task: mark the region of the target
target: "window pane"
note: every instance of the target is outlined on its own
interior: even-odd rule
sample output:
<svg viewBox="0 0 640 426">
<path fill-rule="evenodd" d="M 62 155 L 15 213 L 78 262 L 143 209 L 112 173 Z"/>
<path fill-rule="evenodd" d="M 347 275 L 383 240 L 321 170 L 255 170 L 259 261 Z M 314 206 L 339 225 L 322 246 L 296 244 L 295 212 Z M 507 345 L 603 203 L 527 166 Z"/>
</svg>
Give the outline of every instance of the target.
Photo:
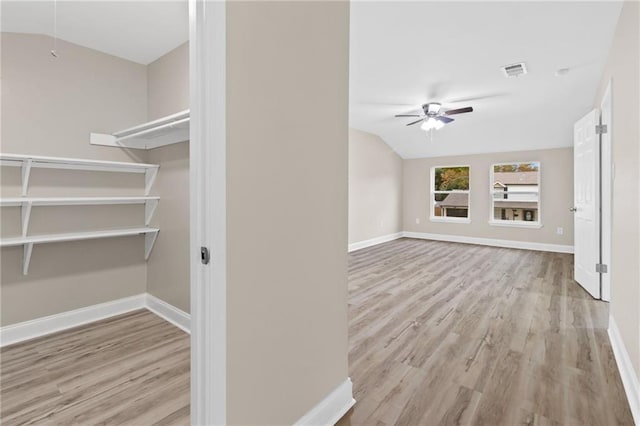
<svg viewBox="0 0 640 426">
<path fill-rule="evenodd" d="M 460 192 L 454 191 L 447 194 L 434 194 L 434 206 L 433 217 L 448 217 L 469 218 L 469 194 L 465 192 Z"/>
<path fill-rule="evenodd" d="M 507 205 L 501 205 L 497 202 L 494 206 L 494 220 L 520 221 L 531 222 L 538 222 L 538 210 L 537 205 L 532 207 L 527 206 Z"/>
<path fill-rule="evenodd" d="M 493 166 L 493 220 L 499 220 L 533 222 L 539 221 L 538 213 L 539 209 L 539 162 L 525 163 L 501 164 Z"/>
<path fill-rule="evenodd" d="M 443 167 L 434 169 L 434 175 L 433 190 L 438 191 L 469 190 L 469 167 Z"/>
</svg>

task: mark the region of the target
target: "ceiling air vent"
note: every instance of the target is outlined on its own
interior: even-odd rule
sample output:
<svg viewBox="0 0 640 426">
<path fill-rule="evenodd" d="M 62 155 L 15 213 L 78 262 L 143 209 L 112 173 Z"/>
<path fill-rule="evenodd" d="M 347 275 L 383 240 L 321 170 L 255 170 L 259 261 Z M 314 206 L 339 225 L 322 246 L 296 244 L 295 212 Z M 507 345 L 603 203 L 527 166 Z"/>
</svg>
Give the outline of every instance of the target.
<svg viewBox="0 0 640 426">
<path fill-rule="evenodd" d="M 517 77 L 521 75 L 527 74 L 527 70 L 525 64 L 523 63 L 517 63 L 513 64 L 504 66 L 501 68 L 503 71 L 506 77 Z"/>
</svg>

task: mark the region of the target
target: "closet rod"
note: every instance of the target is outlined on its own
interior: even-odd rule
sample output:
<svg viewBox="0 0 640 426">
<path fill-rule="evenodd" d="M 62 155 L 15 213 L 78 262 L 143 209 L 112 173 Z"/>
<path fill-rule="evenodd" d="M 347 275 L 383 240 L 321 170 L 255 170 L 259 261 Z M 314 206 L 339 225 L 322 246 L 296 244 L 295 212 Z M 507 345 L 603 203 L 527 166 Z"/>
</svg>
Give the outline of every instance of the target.
<svg viewBox="0 0 640 426">
<path fill-rule="evenodd" d="M 181 120 L 169 123 L 156 127 L 129 134 L 121 137 L 116 137 L 116 141 L 120 142 L 129 139 L 138 137 L 159 131 L 165 129 L 169 128 L 170 129 L 175 128 L 184 123 L 188 123 L 191 118 L 188 117 Z"/>
</svg>

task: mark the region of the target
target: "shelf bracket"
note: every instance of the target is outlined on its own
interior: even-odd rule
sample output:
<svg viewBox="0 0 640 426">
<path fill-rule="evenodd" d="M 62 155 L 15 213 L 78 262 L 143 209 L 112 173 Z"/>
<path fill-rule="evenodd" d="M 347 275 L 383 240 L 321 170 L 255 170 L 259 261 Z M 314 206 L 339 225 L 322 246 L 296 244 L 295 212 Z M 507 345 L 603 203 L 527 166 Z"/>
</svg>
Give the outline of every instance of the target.
<svg viewBox="0 0 640 426">
<path fill-rule="evenodd" d="M 22 228 L 22 237 L 26 237 L 27 236 L 30 218 L 31 211 L 32 207 L 32 202 L 28 201 L 30 202 L 23 202 L 21 205 Z"/>
<path fill-rule="evenodd" d="M 30 262 L 31 257 L 34 243 L 25 243 L 23 249 L 24 247 L 23 260 L 23 275 L 27 275 L 28 273 Z"/>
<path fill-rule="evenodd" d="M 28 188 L 31 169 L 33 160 L 29 158 L 24 160 L 22 166 L 22 196 L 26 196 Z"/>
<path fill-rule="evenodd" d="M 150 199 L 152 200 L 147 200 L 145 203 L 145 226 L 149 226 L 150 223 L 158 204 L 158 200 L 156 199 Z"/>
<path fill-rule="evenodd" d="M 147 169 L 145 172 L 145 195 L 147 195 L 148 196 L 157 176 L 158 171 L 158 167 L 154 167 Z"/>
<path fill-rule="evenodd" d="M 159 231 L 155 231 L 153 232 L 149 232 L 145 233 L 145 260 L 148 260 L 158 235 Z"/>
</svg>

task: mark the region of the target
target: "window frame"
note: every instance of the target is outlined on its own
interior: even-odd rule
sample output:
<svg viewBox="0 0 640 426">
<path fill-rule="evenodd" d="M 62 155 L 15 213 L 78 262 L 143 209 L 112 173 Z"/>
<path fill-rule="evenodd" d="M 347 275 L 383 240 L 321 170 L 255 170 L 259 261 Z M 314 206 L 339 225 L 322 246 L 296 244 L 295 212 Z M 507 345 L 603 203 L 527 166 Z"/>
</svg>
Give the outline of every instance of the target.
<svg viewBox="0 0 640 426">
<path fill-rule="evenodd" d="M 458 223 L 467 224 L 471 223 L 471 165 L 444 165 L 442 166 L 433 166 L 430 168 L 429 191 L 429 201 L 430 211 L 429 218 L 431 222 L 448 223 Z M 439 193 L 452 193 L 457 192 L 466 193 L 468 196 L 467 217 L 460 217 L 438 216 L 434 216 L 435 202 L 435 195 Z M 435 169 L 444 169 L 445 168 L 467 168 L 469 171 L 469 190 L 442 191 L 435 191 Z"/>
<path fill-rule="evenodd" d="M 542 216 L 542 204 L 541 200 L 542 190 L 542 182 L 541 178 L 542 174 L 542 162 L 539 160 L 535 160 L 531 161 L 517 161 L 493 163 L 490 165 L 489 182 L 489 225 L 494 226 L 538 229 L 543 227 Z M 536 221 L 520 221 L 496 219 L 494 217 L 494 197 L 495 193 L 494 186 L 494 170 L 495 166 L 518 164 L 522 164 L 523 163 L 538 163 L 538 180 L 537 201 L 538 213 Z"/>
</svg>

